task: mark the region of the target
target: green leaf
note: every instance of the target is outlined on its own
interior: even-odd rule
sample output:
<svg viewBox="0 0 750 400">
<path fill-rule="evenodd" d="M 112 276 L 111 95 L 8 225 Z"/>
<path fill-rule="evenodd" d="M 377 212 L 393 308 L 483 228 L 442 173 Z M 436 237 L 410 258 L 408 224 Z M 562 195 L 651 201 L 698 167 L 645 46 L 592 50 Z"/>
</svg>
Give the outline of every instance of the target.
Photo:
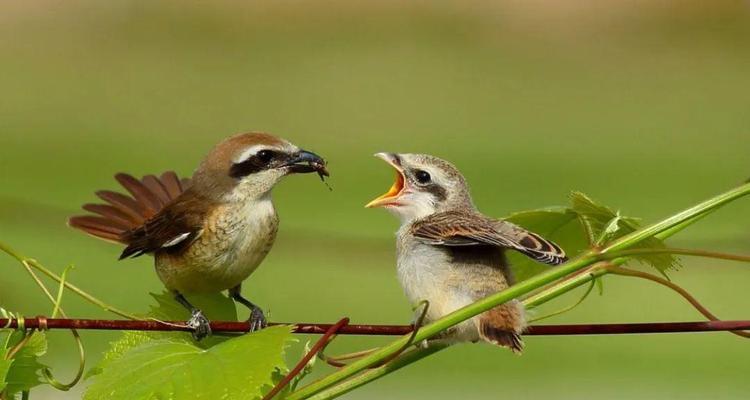
<svg viewBox="0 0 750 400">
<path fill-rule="evenodd" d="M 167 340 L 154 340 L 129 350 L 111 362 L 95 380 L 84 395 L 85 400 L 110 399 L 114 400 L 123 399 L 133 400 L 146 399 L 255 399 L 261 397 L 263 388 L 272 384 L 272 376 L 277 371 L 286 369 L 283 358 L 285 348 L 292 339 L 291 326 L 277 326 L 227 340 L 208 349 L 203 349 L 190 343 Z"/>
<path fill-rule="evenodd" d="M 570 196 L 570 211 L 576 214 L 590 244 L 596 243 L 597 237 L 601 236 L 606 229 L 607 225 L 614 219 L 618 219 L 618 214 L 614 212 L 609 208 L 605 206 L 596 203 L 583 193 L 579 192 L 572 192 Z"/>
<path fill-rule="evenodd" d="M 4 375 L 4 379 L 0 380 L 0 386 L 4 386 L 9 398 L 22 391 L 29 390 L 34 387 L 44 383 L 40 378 L 41 376 L 40 371 L 47 366 L 38 362 L 38 358 L 46 353 L 47 349 L 47 344 L 46 337 L 43 333 L 35 332 L 22 348 L 15 353 L 11 360 L 4 360 L 10 348 L 13 348 L 23 337 L 23 333 L 19 331 L 11 334 L 8 344 L 8 348 L 3 350 L 3 361 L 13 361 L 11 362 L 0 362 L 0 376 Z M 7 370 L 3 373 L 3 369 Z"/>
<path fill-rule="evenodd" d="M 158 340 L 163 333 L 165 337 L 160 339 L 166 339 L 167 333 L 155 332 L 131 331 L 127 332 L 123 332 L 120 338 L 110 343 L 110 347 L 103 355 L 100 361 L 85 374 L 86 379 L 100 374 L 114 361 L 122 357 L 124 353 L 138 346 L 154 340 Z M 177 342 L 182 341 L 189 343 L 188 339 L 183 339 L 176 337 L 170 340 Z"/>
<path fill-rule="evenodd" d="M 505 219 L 555 242 L 565 250 L 569 258 L 573 258 L 593 245 L 602 246 L 608 242 L 635 231 L 640 227 L 637 218 L 623 216 L 609 208 L 594 201 L 581 192 L 572 192 L 570 198 L 570 206 L 527 211 L 512 214 Z M 534 261 L 512 250 L 508 255 L 516 280 L 521 281 L 546 270 L 550 267 Z M 677 258 L 669 254 L 648 254 L 634 258 L 655 268 L 663 274 L 666 270 L 679 266 Z M 652 238 L 643 241 L 638 248 L 665 248 L 664 243 L 656 238 Z M 597 283 L 601 287 L 601 279 Z"/>
<path fill-rule="evenodd" d="M 207 318 L 214 320 L 237 320 L 237 315 L 235 303 L 232 299 L 220 293 L 213 293 L 209 294 L 192 295 L 187 298 L 192 304 L 203 311 Z M 167 291 L 160 294 L 150 294 L 156 300 L 157 304 L 151 306 L 148 315 L 155 318 L 166 320 L 186 320 L 191 317 L 190 312 L 184 307 L 175 301 L 173 295 Z"/>
<path fill-rule="evenodd" d="M 7 349 L 3 350 L 0 350 L 0 392 L 2 392 L 7 385 L 6 377 L 13 362 L 13 359 L 6 360 L 5 357 L 7 354 Z"/>
<path fill-rule="evenodd" d="M 226 341 L 227 337 L 213 336 L 206 338 L 196 344 L 188 332 L 163 332 L 129 331 L 123 333 L 121 337 L 110 344 L 110 348 L 105 352 L 100 362 L 86 373 L 87 378 L 100 374 L 107 366 L 131 349 L 155 340 L 166 340 L 191 344 L 201 348 L 208 348 L 222 342 Z M 218 320 L 237 320 L 237 314 L 234 301 L 219 293 L 190 296 L 189 300 L 197 307 L 202 310 L 209 319 Z M 190 312 L 175 301 L 171 293 L 164 292 L 160 294 L 150 293 L 157 303 L 151 306 L 147 316 L 165 321 L 183 321 L 190 318 Z"/>
<path fill-rule="evenodd" d="M 617 232 L 620 230 L 620 223 L 622 219 L 618 212 L 616 216 L 609 221 L 594 243 L 595 246 L 600 246 L 606 243 L 611 239 L 615 237 Z"/>
<path fill-rule="evenodd" d="M 608 207 L 598 204 L 581 192 L 572 192 L 571 197 L 571 205 L 570 210 L 576 214 L 591 244 L 602 246 L 607 242 L 634 232 L 640 228 L 639 220 L 635 218 L 622 216 Z M 639 261 L 653 267 L 664 275 L 666 270 L 679 267 L 679 260 L 672 254 L 650 254 L 633 257 Z M 641 242 L 638 247 L 643 249 L 656 248 L 667 248 L 661 240 L 654 238 L 650 238 Z"/>
</svg>

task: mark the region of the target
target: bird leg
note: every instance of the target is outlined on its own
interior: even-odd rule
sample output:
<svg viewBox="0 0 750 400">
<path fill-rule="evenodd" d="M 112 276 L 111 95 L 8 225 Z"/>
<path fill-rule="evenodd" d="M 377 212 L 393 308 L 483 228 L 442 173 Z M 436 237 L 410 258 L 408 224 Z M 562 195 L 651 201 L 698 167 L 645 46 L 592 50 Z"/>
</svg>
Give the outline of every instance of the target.
<svg viewBox="0 0 750 400">
<path fill-rule="evenodd" d="M 248 321 L 250 324 L 250 332 L 251 332 L 267 327 L 267 321 L 261 308 L 242 296 L 241 293 L 241 285 L 238 285 L 228 291 L 233 300 L 244 305 L 251 311 Z"/>
<path fill-rule="evenodd" d="M 174 297 L 177 302 L 190 311 L 192 316 L 185 324 L 192 329 L 192 335 L 195 340 L 199 341 L 211 334 L 211 329 L 209 321 L 203 314 L 201 310 L 192 305 L 181 293 L 174 291 Z"/>
</svg>

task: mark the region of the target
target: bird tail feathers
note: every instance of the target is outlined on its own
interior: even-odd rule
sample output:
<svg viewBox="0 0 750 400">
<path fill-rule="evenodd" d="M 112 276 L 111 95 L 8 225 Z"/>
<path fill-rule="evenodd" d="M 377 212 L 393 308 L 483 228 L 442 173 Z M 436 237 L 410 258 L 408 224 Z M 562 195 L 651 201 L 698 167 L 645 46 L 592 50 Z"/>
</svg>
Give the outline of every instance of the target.
<svg viewBox="0 0 750 400">
<path fill-rule="evenodd" d="M 524 346 L 524 343 L 520 335 L 525 328 L 526 324 L 522 306 L 518 301 L 514 300 L 513 301 L 494 308 L 480 315 L 478 321 L 480 338 L 489 343 L 508 348 L 516 354 L 521 354 Z"/>
<path fill-rule="evenodd" d="M 69 226 L 101 239 L 112 242 L 127 244 L 122 234 L 141 226 L 152 217 L 181 194 L 189 184 L 189 179 L 180 179 L 174 171 L 167 171 L 158 177 L 154 175 L 146 175 L 140 180 L 128 174 L 118 173 L 115 178 L 130 195 L 106 190 L 99 191 L 95 194 L 106 203 L 95 204 L 90 203 L 81 207 L 90 214 L 71 217 L 68 222 Z"/>
</svg>

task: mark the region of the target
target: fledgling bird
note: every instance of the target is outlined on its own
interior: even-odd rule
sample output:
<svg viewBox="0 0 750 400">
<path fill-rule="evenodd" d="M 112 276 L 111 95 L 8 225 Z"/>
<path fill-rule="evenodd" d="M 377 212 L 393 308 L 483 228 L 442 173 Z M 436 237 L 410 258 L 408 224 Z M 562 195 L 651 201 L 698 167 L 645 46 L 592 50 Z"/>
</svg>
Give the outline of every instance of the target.
<svg viewBox="0 0 750 400">
<path fill-rule="evenodd" d="M 267 325 L 262 310 L 241 295 L 241 284 L 259 265 L 274 244 L 278 226 L 278 217 L 271 198 L 272 188 L 288 174 L 317 172 L 322 177 L 328 175 L 324 160 L 318 155 L 301 149 L 286 140 L 264 133 L 246 133 L 227 138 L 212 149 L 189 179 L 181 179 L 171 170 L 158 177 L 149 174 L 140 179 L 119 172 L 114 178 L 128 191 L 130 196 L 110 191 L 95 192 L 106 204 L 85 204 L 82 209 L 94 214 L 69 218 L 69 225 L 101 239 L 127 245 L 119 259 L 153 254 L 157 275 L 179 303 L 190 310 L 192 316 L 187 324 L 194 329 L 193 335 L 198 340 L 211 333 L 208 319 L 185 298 L 184 294 L 228 291 L 232 298 L 250 309 L 251 331 Z"/>
<path fill-rule="evenodd" d="M 480 213 L 473 204 L 466 181 L 459 171 L 450 163 L 430 155 L 412 154 L 378 153 L 376 157 L 383 159 L 396 170 L 396 180 L 390 190 L 370 203 L 365 207 L 383 207 L 400 218 L 401 226 L 397 233 L 397 266 L 398 276 L 408 298 L 414 304 L 426 299 L 429 303 L 426 320 L 435 320 L 469 304 L 509 287 L 515 282 L 504 253 L 506 249 L 514 249 L 540 262 L 556 265 L 567 261 L 565 253 L 559 246 L 509 222 L 487 217 Z M 513 300 L 481 314 L 456 326 L 440 340 L 475 342 L 481 340 L 508 348 L 517 353 L 522 352 L 523 344 L 520 335 L 526 327 L 523 305 L 518 301 Z"/>
</svg>

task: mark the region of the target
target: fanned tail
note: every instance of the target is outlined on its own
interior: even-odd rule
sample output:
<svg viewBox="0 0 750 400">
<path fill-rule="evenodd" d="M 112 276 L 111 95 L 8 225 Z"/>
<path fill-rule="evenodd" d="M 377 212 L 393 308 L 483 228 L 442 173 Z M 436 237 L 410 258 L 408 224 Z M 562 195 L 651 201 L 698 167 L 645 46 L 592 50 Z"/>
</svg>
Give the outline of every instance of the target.
<svg viewBox="0 0 750 400">
<path fill-rule="evenodd" d="M 122 173 L 115 174 L 115 178 L 127 191 L 129 195 L 106 190 L 96 192 L 97 197 L 107 203 L 101 204 L 85 204 L 82 208 L 92 214 L 71 217 L 68 222 L 69 226 L 101 239 L 112 242 L 128 244 L 123 235 L 124 233 L 142 226 L 147 221 L 176 198 L 186 189 L 190 182 L 187 178 L 180 179 L 174 171 L 167 171 L 158 177 L 154 175 L 146 175 L 140 180 L 130 175 Z"/>
</svg>

